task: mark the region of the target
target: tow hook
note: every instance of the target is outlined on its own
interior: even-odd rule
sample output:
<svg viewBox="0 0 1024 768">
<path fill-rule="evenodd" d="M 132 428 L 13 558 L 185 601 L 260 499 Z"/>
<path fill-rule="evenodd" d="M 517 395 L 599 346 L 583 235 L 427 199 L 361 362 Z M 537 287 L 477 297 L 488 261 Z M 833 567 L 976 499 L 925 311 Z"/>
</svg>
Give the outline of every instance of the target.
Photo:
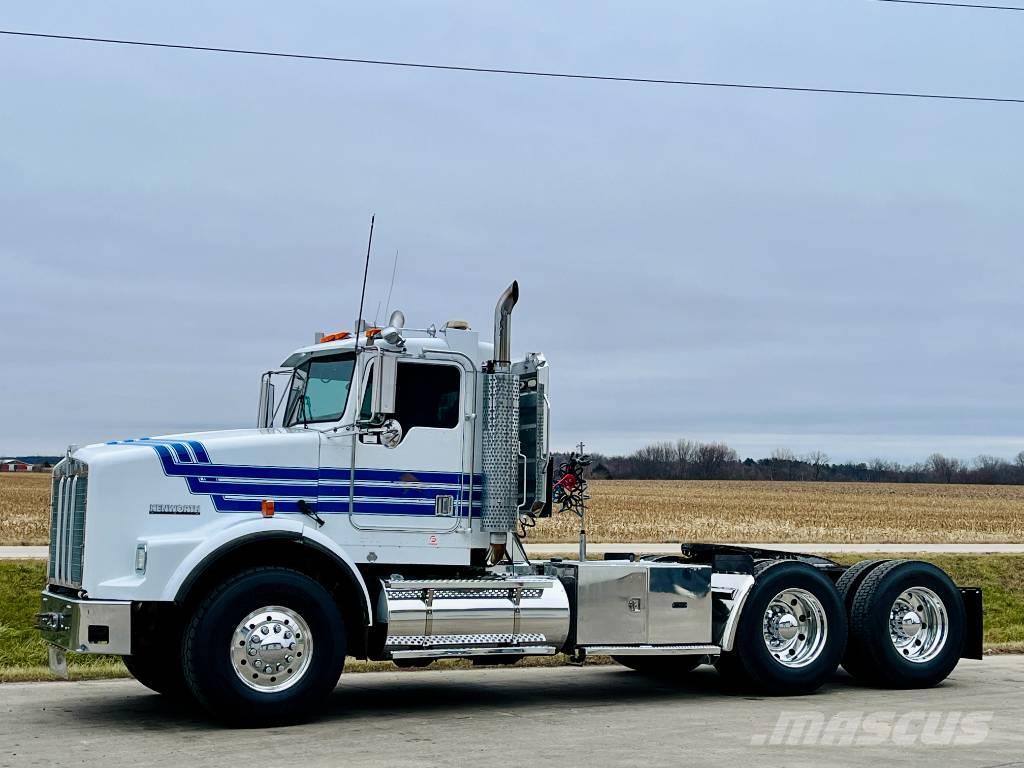
<svg viewBox="0 0 1024 768">
<path fill-rule="evenodd" d="M 61 631 L 69 628 L 64 622 L 63 614 L 55 612 L 44 612 L 35 614 L 35 629 L 47 631 Z"/>
</svg>

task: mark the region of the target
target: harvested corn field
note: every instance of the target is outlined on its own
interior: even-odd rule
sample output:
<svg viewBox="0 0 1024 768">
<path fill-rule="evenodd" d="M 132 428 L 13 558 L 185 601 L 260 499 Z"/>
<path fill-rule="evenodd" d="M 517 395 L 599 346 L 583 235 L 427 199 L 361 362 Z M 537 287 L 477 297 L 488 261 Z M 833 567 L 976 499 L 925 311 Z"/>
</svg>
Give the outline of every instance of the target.
<svg viewBox="0 0 1024 768">
<path fill-rule="evenodd" d="M 42 472 L 34 473 L 0 473 L 0 545 L 36 545 L 48 543 L 49 517 L 48 511 L 51 475 Z"/>
<path fill-rule="evenodd" d="M 724 481 L 592 481 L 587 530 L 592 542 L 652 542 L 675 541 L 874 543 L 1024 542 L 1024 486 Z M 0 545 L 45 544 L 48 538 L 49 474 L 0 474 Z M 530 542 L 575 542 L 579 521 L 572 513 L 555 514 L 554 518 L 540 521 L 529 537 Z"/>
<path fill-rule="evenodd" d="M 591 481 L 587 529 L 590 542 L 652 542 L 675 541 L 878 543 L 1024 542 L 1024 486 L 724 481 Z M 540 520 L 528 539 L 533 542 L 568 542 L 576 539 L 579 523 L 574 514 L 556 512 L 552 520 Z"/>
</svg>

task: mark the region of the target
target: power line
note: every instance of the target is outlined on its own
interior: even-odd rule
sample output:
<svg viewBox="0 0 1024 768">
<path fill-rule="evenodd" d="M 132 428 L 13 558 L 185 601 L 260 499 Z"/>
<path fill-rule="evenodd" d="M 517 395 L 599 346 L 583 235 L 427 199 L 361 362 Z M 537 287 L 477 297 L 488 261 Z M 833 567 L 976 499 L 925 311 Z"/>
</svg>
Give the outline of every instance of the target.
<svg viewBox="0 0 1024 768">
<path fill-rule="evenodd" d="M 1012 98 L 918 92 L 791 86 L 733 82 L 704 81 L 514 69 L 474 66 L 465 66 L 431 63 L 304 54 L 252 49 L 243 49 L 131 40 L 0 30 L 0 35 L 167 49 L 269 57 L 426 70 L 606 82 L 739 89 L 782 92 L 853 95 L 978 102 L 1024 104 L 1024 98 Z"/>
<path fill-rule="evenodd" d="M 1024 6 L 1001 6 L 969 3 L 947 2 L 941 2 L 937 0 L 877 0 L 875 1 L 882 2 L 916 5 L 938 6 L 955 8 L 978 9 L 1004 11 L 1024 11 Z"/>
</svg>

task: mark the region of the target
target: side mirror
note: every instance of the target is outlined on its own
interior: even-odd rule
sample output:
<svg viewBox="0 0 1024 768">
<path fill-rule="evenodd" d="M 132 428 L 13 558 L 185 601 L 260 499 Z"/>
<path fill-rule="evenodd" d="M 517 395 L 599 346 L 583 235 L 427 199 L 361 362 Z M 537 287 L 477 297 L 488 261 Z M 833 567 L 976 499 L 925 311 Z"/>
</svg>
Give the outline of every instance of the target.
<svg viewBox="0 0 1024 768">
<path fill-rule="evenodd" d="M 388 416 L 393 415 L 396 411 L 396 397 L 398 356 L 379 350 L 373 365 L 371 408 L 371 422 L 379 424 Z"/>
<path fill-rule="evenodd" d="M 275 388 L 269 373 L 266 373 L 262 376 L 259 396 L 257 428 L 267 428 L 272 426 L 274 413 L 275 395 L 274 397 Z"/>
</svg>

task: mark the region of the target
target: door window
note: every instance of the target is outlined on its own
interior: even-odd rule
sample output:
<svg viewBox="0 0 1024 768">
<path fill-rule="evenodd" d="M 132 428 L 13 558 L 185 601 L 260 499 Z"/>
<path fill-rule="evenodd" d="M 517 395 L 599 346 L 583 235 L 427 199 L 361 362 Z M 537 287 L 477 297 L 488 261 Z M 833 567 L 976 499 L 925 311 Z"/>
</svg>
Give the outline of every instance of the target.
<svg viewBox="0 0 1024 768">
<path fill-rule="evenodd" d="M 461 387 L 460 369 L 452 365 L 403 362 L 398 363 L 396 390 L 396 410 L 395 417 L 406 434 L 413 428 L 420 427 L 450 429 L 458 426 L 460 415 L 459 399 Z M 371 416 L 372 388 L 372 367 L 360 413 L 361 418 L 367 419 Z"/>
</svg>

